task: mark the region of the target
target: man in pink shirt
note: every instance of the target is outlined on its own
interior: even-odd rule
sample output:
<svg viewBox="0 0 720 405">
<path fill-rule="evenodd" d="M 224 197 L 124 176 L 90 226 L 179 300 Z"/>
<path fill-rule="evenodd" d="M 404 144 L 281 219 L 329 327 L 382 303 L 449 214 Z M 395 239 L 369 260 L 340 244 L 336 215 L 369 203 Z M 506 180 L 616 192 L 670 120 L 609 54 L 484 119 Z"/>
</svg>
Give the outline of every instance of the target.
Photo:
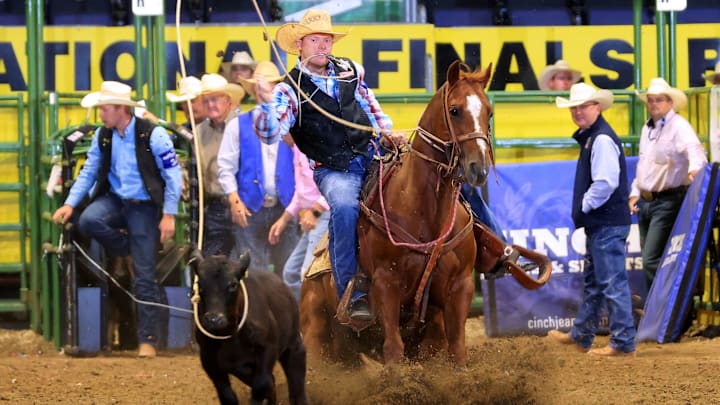
<svg viewBox="0 0 720 405">
<path fill-rule="evenodd" d="M 295 179 L 295 192 L 290 203 L 281 216 L 272 226 L 269 233 L 269 240 L 271 244 L 276 243 L 286 226 L 297 217 L 302 233 L 298 243 L 285 264 L 283 271 L 284 282 L 291 288 L 299 302 L 301 282 L 314 257 L 313 252 L 318 242 L 327 230 L 330 217 L 329 206 L 317 187 L 313 178 L 313 171 L 310 166 L 308 158 L 302 153 L 294 143 L 292 137 L 288 134 L 282 138 L 292 148 Z"/>
<path fill-rule="evenodd" d="M 644 270 L 650 287 L 689 184 L 693 181 L 696 174 L 707 162 L 706 153 L 696 134 L 687 120 L 676 112 L 687 105 L 687 96 L 681 91 L 672 87 L 662 78 L 653 78 L 646 92 L 638 92 L 638 97 L 647 104 L 647 109 L 650 117 L 643 127 L 640 140 L 639 155 L 635 179 L 632 183 L 629 204 L 631 214 L 637 213 Z"/>
</svg>

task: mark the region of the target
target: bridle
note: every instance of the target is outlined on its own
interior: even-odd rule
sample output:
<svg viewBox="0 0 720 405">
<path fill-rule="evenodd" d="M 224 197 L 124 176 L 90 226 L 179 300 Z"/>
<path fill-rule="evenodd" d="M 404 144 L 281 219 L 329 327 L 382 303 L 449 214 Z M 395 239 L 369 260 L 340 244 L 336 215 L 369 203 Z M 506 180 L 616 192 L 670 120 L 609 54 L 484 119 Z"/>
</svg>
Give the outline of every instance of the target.
<svg viewBox="0 0 720 405">
<path fill-rule="evenodd" d="M 486 142 L 490 152 L 491 163 L 494 167 L 494 156 L 489 133 L 486 133 L 482 130 L 469 132 L 458 135 L 451 121 L 451 114 L 449 106 L 449 97 L 452 90 L 446 81 L 441 88 L 442 92 L 442 102 L 443 116 L 445 127 L 450 135 L 450 139 L 446 141 L 442 139 L 418 125 L 414 133 L 427 143 L 433 148 L 441 152 L 445 155 L 447 162 L 441 162 L 415 149 L 411 149 L 410 152 L 427 161 L 433 163 L 437 166 L 443 177 L 447 177 L 457 173 L 457 169 L 460 159 L 460 144 L 470 140 L 481 139 Z M 458 181 L 462 181 L 462 174 L 459 174 Z M 457 81 L 453 86 L 457 86 Z M 467 69 L 467 65 L 463 66 Z"/>
</svg>

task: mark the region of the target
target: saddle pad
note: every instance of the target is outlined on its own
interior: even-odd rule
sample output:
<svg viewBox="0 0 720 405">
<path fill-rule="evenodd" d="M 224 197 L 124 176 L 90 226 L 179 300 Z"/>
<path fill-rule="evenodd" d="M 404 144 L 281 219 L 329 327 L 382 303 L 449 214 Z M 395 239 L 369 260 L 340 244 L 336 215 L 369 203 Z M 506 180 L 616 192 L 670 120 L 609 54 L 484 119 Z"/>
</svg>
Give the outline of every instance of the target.
<svg viewBox="0 0 720 405">
<path fill-rule="evenodd" d="M 313 253 L 315 257 L 311 263 L 305 275 L 305 279 L 312 279 L 320 276 L 325 273 L 330 272 L 332 269 L 330 261 L 328 245 L 329 247 L 329 234 L 327 231 L 318 242 Z"/>
<path fill-rule="evenodd" d="M 659 343 L 674 342 L 680 338 L 685 320 L 691 308 L 694 289 L 701 269 L 704 265 L 706 249 L 720 190 L 720 182 L 718 178 L 718 162 L 707 165 L 701 170 L 688 190 L 667 243 L 644 307 L 644 314 L 638 326 L 636 341 L 655 340 Z"/>
</svg>

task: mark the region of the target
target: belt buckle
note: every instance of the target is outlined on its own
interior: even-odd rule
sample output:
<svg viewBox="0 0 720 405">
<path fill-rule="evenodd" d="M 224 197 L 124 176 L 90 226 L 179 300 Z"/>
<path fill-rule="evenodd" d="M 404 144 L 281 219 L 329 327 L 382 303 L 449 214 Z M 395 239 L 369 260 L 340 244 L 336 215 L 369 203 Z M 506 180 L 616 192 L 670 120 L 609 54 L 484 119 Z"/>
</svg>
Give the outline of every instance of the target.
<svg viewBox="0 0 720 405">
<path fill-rule="evenodd" d="M 654 199 L 653 193 L 648 191 L 641 191 L 641 196 L 644 200 L 649 201 L 653 201 Z"/>
<path fill-rule="evenodd" d="M 265 195 L 264 198 L 263 207 L 267 208 L 272 207 L 274 207 L 277 203 L 277 197 L 273 196 Z"/>
</svg>

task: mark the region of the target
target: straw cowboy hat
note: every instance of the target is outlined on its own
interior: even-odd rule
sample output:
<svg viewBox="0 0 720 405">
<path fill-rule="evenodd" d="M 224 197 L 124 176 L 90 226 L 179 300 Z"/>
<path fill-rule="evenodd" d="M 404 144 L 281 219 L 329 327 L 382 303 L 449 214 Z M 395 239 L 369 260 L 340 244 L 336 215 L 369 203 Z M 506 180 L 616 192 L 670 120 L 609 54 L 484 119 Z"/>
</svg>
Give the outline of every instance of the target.
<svg viewBox="0 0 720 405">
<path fill-rule="evenodd" d="M 720 62 L 717 62 L 715 65 L 714 73 L 706 74 L 702 75 L 704 79 L 711 83 L 715 83 L 718 78 L 720 78 Z"/>
<path fill-rule="evenodd" d="M 244 97 L 245 93 L 244 89 L 239 84 L 230 83 L 221 75 L 214 73 L 204 74 L 201 79 L 201 94 L 222 93 L 226 94 L 230 97 L 233 104 L 239 103 L 242 98 Z"/>
<path fill-rule="evenodd" d="M 588 84 L 582 83 L 576 83 L 571 87 L 569 99 L 561 97 L 556 97 L 556 106 L 560 108 L 565 108 L 578 106 L 587 102 L 598 102 L 603 112 L 613 104 L 613 94 L 607 90 L 598 90 Z"/>
<path fill-rule="evenodd" d="M 239 78 L 241 84 L 246 91 L 255 99 L 255 84 L 256 82 L 255 75 L 262 75 L 269 83 L 276 83 L 284 80 L 285 76 L 281 75 L 277 67 L 274 63 L 267 61 L 259 62 L 254 72 L 254 76 L 249 78 L 250 79 Z"/>
<path fill-rule="evenodd" d="M 80 103 L 82 107 L 89 108 L 101 105 L 123 105 L 137 107 L 143 107 L 140 103 L 131 99 L 132 88 L 126 84 L 114 81 L 106 81 L 102 83 L 99 91 L 90 93 L 83 97 Z"/>
<path fill-rule="evenodd" d="M 233 55 L 232 60 L 228 62 L 222 62 L 221 67 L 222 72 L 226 75 L 230 75 L 231 67 L 234 65 L 247 66 L 254 70 L 258 64 L 247 51 L 242 51 L 238 52 L 234 52 Z"/>
<path fill-rule="evenodd" d="M 202 93 L 202 88 L 201 81 L 197 78 L 193 76 L 186 76 L 181 79 L 178 86 L 178 95 L 170 92 L 166 92 L 166 96 L 169 101 L 173 103 L 183 102 L 189 100 L 193 99 Z"/>
<path fill-rule="evenodd" d="M 643 91 L 635 91 L 639 99 L 646 103 L 647 103 L 647 95 L 666 95 L 672 99 L 674 109 L 678 111 L 684 108 L 687 104 L 687 97 L 684 92 L 676 88 L 671 87 L 663 78 L 652 78 L 647 90 Z"/>
<path fill-rule="evenodd" d="M 326 10 L 311 9 L 306 12 L 298 23 L 287 23 L 280 27 L 276 34 L 276 41 L 281 48 L 288 53 L 297 55 L 301 52 L 297 46 L 296 41 L 311 33 L 319 33 L 333 35 L 333 42 L 336 42 L 348 34 L 333 31 L 330 14 Z"/>
<path fill-rule="evenodd" d="M 581 72 L 570 67 L 569 63 L 564 60 L 560 59 L 555 62 L 554 64 L 546 66 L 541 73 L 538 83 L 540 90 L 549 90 L 549 83 L 553 76 L 557 73 L 563 71 L 569 71 L 572 75 L 572 79 L 573 83 L 577 83 L 581 77 Z"/>
</svg>

